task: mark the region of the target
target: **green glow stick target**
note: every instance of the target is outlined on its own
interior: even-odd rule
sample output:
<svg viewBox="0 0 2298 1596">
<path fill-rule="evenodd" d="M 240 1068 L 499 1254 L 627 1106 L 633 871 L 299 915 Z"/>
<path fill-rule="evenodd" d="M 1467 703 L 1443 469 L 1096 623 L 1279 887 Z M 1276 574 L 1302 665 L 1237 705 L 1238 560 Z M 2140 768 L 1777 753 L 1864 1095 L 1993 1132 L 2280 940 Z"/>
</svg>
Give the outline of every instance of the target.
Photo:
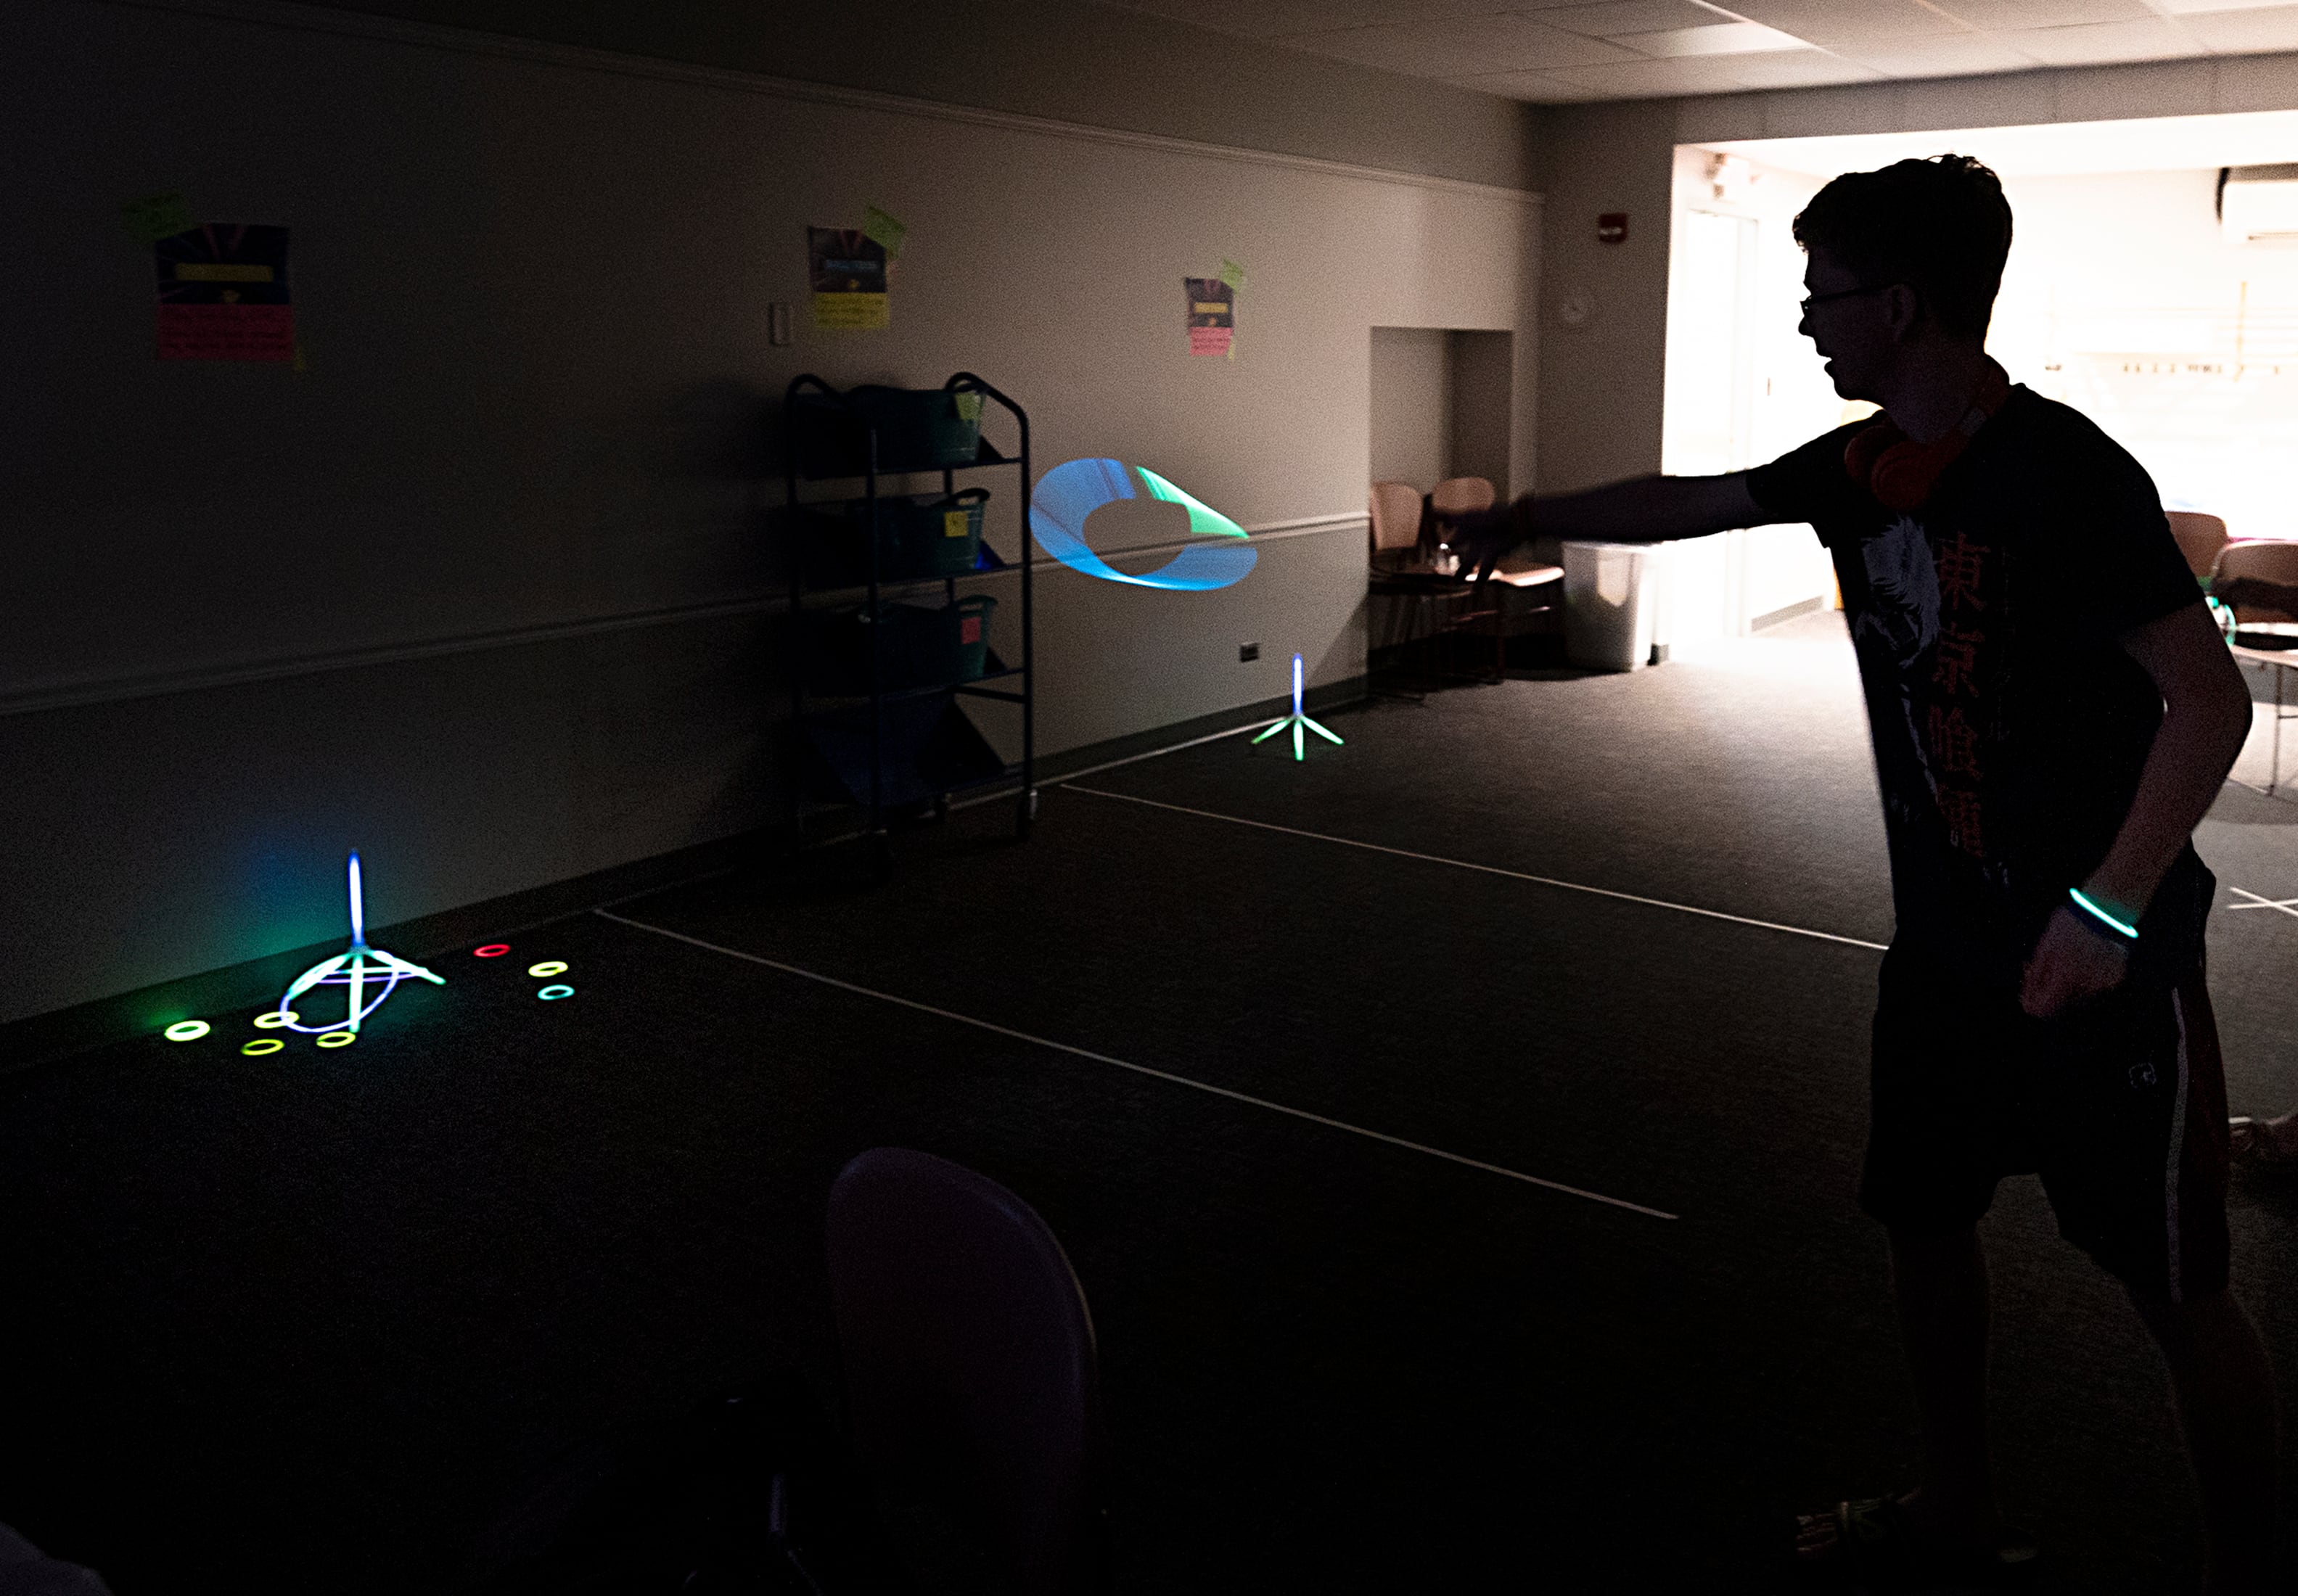
<svg viewBox="0 0 2298 1596">
<path fill-rule="evenodd" d="M 1305 715 L 1303 707 L 1303 667 L 1302 654 L 1293 656 L 1293 713 L 1274 723 L 1252 740 L 1254 746 L 1287 730 L 1291 732 L 1295 761 L 1304 760 L 1303 728 L 1311 731 L 1335 745 L 1343 745 L 1343 740 Z"/>
<path fill-rule="evenodd" d="M 369 947 L 365 939 L 361 867 L 357 852 L 349 855 L 347 872 L 351 944 L 346 951 L 304 971 L 288 988 L 273 1011 L 279 1017 L 275 1023 L 304 1033 L 322 1032 L 345 1039 L 326 1045 L 343 1046 L 355 1038 L 364 1019 L 382 1005 L 403 979 L 415 978 L 442 985 L 443 979 L 422 967 Z M 305 992 L 322 985 L 346 985 L 349 988 L 346 1018 L 336 1024 L 302 1024 L 290 1005 Z M 369 999 L 366 996 L 370 976 L 381 982 L 381 989 Z"/>
</svg>

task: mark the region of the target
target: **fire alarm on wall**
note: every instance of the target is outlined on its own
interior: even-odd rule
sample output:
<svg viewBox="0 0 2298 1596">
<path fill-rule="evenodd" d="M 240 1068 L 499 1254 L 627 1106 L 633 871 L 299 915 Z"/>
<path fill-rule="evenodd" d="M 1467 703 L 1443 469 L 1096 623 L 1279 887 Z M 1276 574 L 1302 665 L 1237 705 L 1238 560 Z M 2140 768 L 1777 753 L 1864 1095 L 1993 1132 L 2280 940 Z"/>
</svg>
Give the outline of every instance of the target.
<svg viewBox="0 0 2298 1596">
<path fill-rule="evenodd" d="M 1605 244 L 1619 244 L 1625 241 L 1628 232 L 1628 214 L 1624 212 L 1601 213 L 1598 218 L 1597 235 L 1598 242 Z"/>
</svg>

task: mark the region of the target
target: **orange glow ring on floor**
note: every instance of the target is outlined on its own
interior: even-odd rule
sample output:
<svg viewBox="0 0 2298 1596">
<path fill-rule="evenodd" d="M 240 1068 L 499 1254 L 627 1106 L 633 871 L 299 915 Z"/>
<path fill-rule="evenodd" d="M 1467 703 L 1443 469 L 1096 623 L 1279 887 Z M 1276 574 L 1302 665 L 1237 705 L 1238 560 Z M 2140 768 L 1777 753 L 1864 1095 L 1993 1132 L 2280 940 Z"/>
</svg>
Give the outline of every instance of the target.
<svg viewBox="0 0 2298 1596">
<path fill-rule="evenodd" d="M 510 951 L 509 945 L 498 943 L 479 947 L 474 950 L 474 956 L 484 958 L 492 958 L 503 955 Z"/>
<path fill-rule="evenodd" d="M 349 1030 L 337 1030 L 322 1034 L 316 1038 L 316 1045 L 322 1048 L 338 1048 L 348 1046 L 356 1040 L 356 1033 Z"/>
<path fill-rule="evenodd" d="M 285 1040 L 276 1038 L 260 1038 L 246 1042 L 240 1050 L 246 1056 L 260 1056 L 283 1050 L 285 1046 Z"/>
</svg>

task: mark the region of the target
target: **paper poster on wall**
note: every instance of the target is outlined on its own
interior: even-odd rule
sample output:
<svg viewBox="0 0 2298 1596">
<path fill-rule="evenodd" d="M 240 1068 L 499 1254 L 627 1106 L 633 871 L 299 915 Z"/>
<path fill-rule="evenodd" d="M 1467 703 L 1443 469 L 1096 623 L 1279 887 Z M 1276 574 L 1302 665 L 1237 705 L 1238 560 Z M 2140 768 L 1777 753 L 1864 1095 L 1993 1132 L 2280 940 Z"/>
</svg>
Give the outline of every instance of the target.
<svg viewBox="0 0 2298 1596">
<path fill-rule="evenodd" d="M 864 236 L 883 246 L 889 260 L 900 255 L 906 228 L 904 224 L 877 206 L 866 206 Z"/>
<path fill-rule="evenodd" d="M 171 191 L 123 203 L 121 209 L 122 220 L 129 232 L 138 244 L 148 245 L 191 229 L 198 225 L 189 206 L 181 193 Z"/>
<path fill-rule="evenodd" d="M 1187 322 L 1191 356 L 1233 356 L 1235 290 L 1218 277 L 1187 277 L 1184 279 L 1188 310 Z"/>
<path fill-rule="evenodd" d="M 807 233 L 814 325 L 820 329 L 878 330 L 890 326 L 887 248 L 860 229 L 809 227 Z"/>
<path fill-rule="evenodd" d="M 208 223 L 160 240 L 153 247 L 157 277 L 157 353 L 159 359 L 291 363 L 294 357 L 294 331 L 287 269 L 289 229 L 282 226 Z"/>
</svg>

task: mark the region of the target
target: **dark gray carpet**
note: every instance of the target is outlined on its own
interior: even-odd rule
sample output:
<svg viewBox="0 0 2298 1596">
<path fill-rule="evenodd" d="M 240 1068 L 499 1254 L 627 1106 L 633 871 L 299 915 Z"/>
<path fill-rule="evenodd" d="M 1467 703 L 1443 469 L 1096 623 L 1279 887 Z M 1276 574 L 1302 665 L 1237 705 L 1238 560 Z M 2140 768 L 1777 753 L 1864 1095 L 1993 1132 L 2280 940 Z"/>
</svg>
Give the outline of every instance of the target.
<svg viewBox="0 0 2298 1596">
<path fill-rule="evenodd" d="M 588 916 L 522 935 L 509 961 L 441 951 L 448 988 L 406 993 L 355 1049 L 242 1059 L 244 1018 L 198 1045 L 132 1044 L 0 1083 L 0 1278 L 11 1284 L 12 1450 L 0 1463 L 0 1517 L 110 1573 L 121 1596 L 194 1590 L 370 1592 L 435 1589 L 534 1465 L 583 1437 L 785 1369 L 833 1379 L 818 1229 L 830 1177 L 864 1146 L 911 1144 L 980 1167 L 1037 1205 L 1068 1245 L 1094 1306 L 1104 1364 L 1120 1590 L 1770 1590 L 1778 1586 L 1765 1534 L 1790 1509 L 1905 1481 L 1913 1430 L 1872 1228 L 1854 1211 L 1873 952 L 1054 789 L 1029 845 L 1004 844 L 1002 804 L 899 839 L 894 882 L 862 885 L 858 858 L 697 883 L 616 911 L 658 927 L 1682 1216 L 1660 1221 L 955 1023 Z M 1290 757 L 1228 740 L 1086 778 L 1085 785 L 1881 941 L 1889 927 L 1879 824 L 1847 653 L 1828 618 L 1635 676 L 1523 680 L 1333 715 L 1349 746 Z M 2154 1357 L 2112 1286 L 2062 1244 L 2031 1181 L 2007 1184 L 1988 1228 L 1997 1278 L 2003 1476 L 2010 1507 L 2046 1541 L 2050 1592 L 2154 1592 L 2195 1583 L 2198 1531 Z M 2298 920 L 2268 911 L 2219 914 L 2212 969 L 2240 1104 L 2298 1102 L 2286 973 Z M 2237 1263 L 2287 1383 L 2298 1383 L 2298 1186 L 2241 1192 Z M 2298 894 L 2298 809 L 2231 790 L 2203 840 L 2223 881 L 2277 897 Z M 519 970 L 541 956 L 569 959 L 575 999 L 538 1005 Z"/>
</svg>

